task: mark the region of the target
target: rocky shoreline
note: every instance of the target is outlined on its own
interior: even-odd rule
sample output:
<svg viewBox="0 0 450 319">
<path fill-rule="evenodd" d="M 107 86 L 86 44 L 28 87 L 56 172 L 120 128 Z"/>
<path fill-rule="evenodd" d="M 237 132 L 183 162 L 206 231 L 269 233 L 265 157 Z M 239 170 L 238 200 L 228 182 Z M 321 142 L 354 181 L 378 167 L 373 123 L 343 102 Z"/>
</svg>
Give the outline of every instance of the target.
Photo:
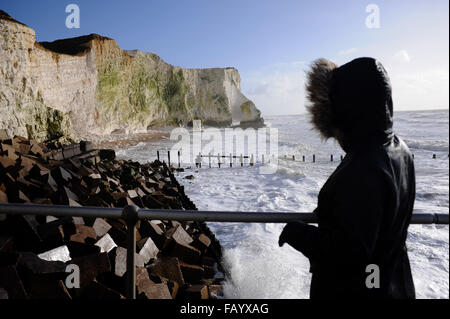
<svg viewBox="0 0 450 319">
<path fill-rule="evenodd" d="M 0 298 L 52 298 L 73 299 L 124 298 L 126 286 L 126 222 L 121 219 L 66 217 L 0 216 Z M 93 149 L 92 143 L 88 142 L 66 146 L 46 144 L 20 137 L 0 141 L 0 203 L 14 203 L 81 206 L 118 207 L 134 204 L 142 208 L 175 209 L 195 210 L 196 206 L 186 195 L 183 188 L 174 177 L 174 169 L 159 161 L 143 164 L 131 161 L 116 160 L 114 151 L 106 149 Z M 136 265 L 136 294 L 139 299 L 204 299 L 221 297 L 224 278 L 221 262 L 221 246 L 205 223 L 168 221 L 141 221 L 137 226 Z M 78 265 L 80 272 L 79 288 L 74 288 L 67 284 L 67 268 L 71 265 Z"/>
</svg>

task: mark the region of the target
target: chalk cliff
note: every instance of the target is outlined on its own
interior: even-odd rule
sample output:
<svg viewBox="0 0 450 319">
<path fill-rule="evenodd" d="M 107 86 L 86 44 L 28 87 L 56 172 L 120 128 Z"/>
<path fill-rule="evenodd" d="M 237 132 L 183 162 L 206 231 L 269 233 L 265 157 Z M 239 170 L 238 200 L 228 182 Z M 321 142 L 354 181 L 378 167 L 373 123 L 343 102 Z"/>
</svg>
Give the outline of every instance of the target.
<svg viewBox="0 0 450 319">
<path fill-rule="evenodd" d="M 0 130 L 9 135 L 21 135 L 40 140 L 53 139 L 61 137 L 88 138 L 90 134 L 105 135 L 115 132 L 145 132 L 148 128 L 172 125 L 190 125 L 194 119 L 201 119 L 205 124 L 226 125 L 237 124 L 258 125 L 263 122 L 260 112 L 253 103 L 242 94 L 240 88 L 240 75 L 235 68 L 187 69 L 167 64 L 157 54 L 122 50 L 114 40 L 94 34 L 51 42 L 36 42 L 34 30 L 19 22 L 0 10 Z"/>
</svg>

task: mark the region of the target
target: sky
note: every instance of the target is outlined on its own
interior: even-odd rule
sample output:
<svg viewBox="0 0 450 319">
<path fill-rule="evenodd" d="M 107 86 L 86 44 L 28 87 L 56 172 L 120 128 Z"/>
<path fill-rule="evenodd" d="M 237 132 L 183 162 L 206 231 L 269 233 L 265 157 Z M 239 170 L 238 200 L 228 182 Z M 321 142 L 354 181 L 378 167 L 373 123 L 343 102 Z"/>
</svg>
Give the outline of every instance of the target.
<svg viewBox="0 0 450 319">
<path fill-rule="evenodd" d="M 0 8 L 35 30 L 37 41 L 47 41 L 95 33 L 115 39 L 122 49 L 138 49 L 145 52 L 154 52 L 171 64 L 187 68 L 234 67 L 240 71 L 242 92 L 254 102 L 264 115 L 304 114 L 306 101 L 304 92 L 305 74 L 313 60 L 323 57 L 341 65 L 357 57 L 366 56 L 377 58 L 386 68 L 391 78 L 395 110 L 449 109 L 449 0 L 390 0 L 386 1 L 334 0 L 301 1 L 297 0 L 132 0 L 125 1 L 101 0 L 41 0 L 37 1 L 21 0 L 0 0 Z M 77 4 L 80 10 L 80 28 L 66 28 L 66 7 L 71 4 Z"/>
</svg>

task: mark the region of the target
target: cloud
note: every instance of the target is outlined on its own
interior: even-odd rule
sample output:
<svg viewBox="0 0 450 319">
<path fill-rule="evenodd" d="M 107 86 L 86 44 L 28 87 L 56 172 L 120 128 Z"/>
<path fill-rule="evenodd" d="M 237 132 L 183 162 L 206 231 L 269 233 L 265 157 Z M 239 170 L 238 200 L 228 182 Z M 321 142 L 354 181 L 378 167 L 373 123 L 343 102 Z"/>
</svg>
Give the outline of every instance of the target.
<svg viewBox="0 0 450 319">
<path fill-rule="evenodd" d="M 448 108 L 449 94 L 449 74 L 448 69 L 429 69 L 427 70 L 397 70 L 390 72 L 390 77 L 393 90 L 394 109 L 399 110 L 415 110 L 442 108 Z"/>
<path fill-rule="evenodd" d="M 304 113 L 304 108 L 305 96 L 304 92 L 305 78 L 305 72 L 306 66 L 304 62 L 300 61 L 295 61 L 287 62 L 278 63 L 266 66 L 258 70 L 242 75 L 242 86 L 244 94 L 255 103 L 258 108 L 262 111 L 263 115 L 294 114 Z"/>
<path fill-rule="evenodd" d="M 357 52 L 360 50 L 357 48 L 349 48 L 351 49 L 343 50 L 339 51 L 338 54 L 339 55 L 349 55 Z"/>
<path fill-rule="evenodd" d="M 393 90 L 394 110 L 417 110 L 441 108 L 448 108 L 449 94 L 449 77 L 448 64 L 431 68 L 418 65 L 416 60 L 412 61 L 406 49 L 394 53 L 388 52 L 383 60 L 391 80 Z M 305 72 L 308 68 L 307 64 L 302 62 L 283 62 L 265 66 L 250 72 L 241 73 L 243 93 L 257 105 L 264 115 L 285 115 L 305 113 L 306 96 L 305 91 Z"/>
<path fill-rule="evenodd" d="M 407 51 L 405 50 L 399 50 L 401 51 L 397 51 L 394 55 L 394 57 L 397 61 L 406 62 L 410 62 L 411 60 L 411 59 Z"/>
</svg>

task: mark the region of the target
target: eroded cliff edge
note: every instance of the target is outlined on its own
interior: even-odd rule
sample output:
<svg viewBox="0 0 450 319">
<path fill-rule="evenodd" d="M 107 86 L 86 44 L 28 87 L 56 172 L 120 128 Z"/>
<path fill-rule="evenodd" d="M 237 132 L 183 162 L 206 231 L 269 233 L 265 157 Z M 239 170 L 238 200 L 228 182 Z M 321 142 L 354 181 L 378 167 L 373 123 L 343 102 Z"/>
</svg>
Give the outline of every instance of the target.
<svg viewBox="0 0 450 319">
<path fill-rule="evenodd" d="M 155 54 L 122 50 L 114 40 L 94 34 L 75 38 L 40 43 L 36 42 L 34 30 L 19 22 L 0 10 L 0 129 L 9 136 L 20 135 L 40 140 L 56 139 L 61 137 L 88 138 L 91 134 L 106 135 L 116 132 L 145 132 L 148 128 L 172 125 L 190 125 L 194 119 L 201 119 L 205 124 L 224 125 L 238 124 L 247 125 L 259 125 L 263 122 L 260 112 L 253 103 L 243 95 L 240 89 L 240 75 L 235 68 L 187 69 L 168 64 Z"/>
</svg>

